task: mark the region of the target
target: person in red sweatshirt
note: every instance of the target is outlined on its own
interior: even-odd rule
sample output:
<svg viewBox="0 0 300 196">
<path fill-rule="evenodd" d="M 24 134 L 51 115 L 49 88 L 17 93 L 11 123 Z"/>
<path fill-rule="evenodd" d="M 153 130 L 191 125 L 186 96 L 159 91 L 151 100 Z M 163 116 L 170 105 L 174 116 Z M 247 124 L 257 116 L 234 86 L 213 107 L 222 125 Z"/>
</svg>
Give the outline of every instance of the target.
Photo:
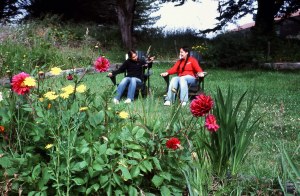
<svg viewBox="0 0 300 196">
<path fill-rule="evenodd" d="M 185 46 L 180 48 L 180 59 L 174 64 L 172 68 L 171 68 L 165 72 L 161 73 L 160 75 L 164 77 L 168 75 L 177 74 L 177 76 L 173 77 L 168 88 L 167 96 L 166 96 L 164 104 L 166 106 L 170 106 L 175 100 L 175 95 L 177 91 L 177 90 L 179 86 L 180 93 L 180 97 L 181 105 L 184 106 L 187 104 L 188 98 L 188 86 L 196 82 L 196 76 L 200 77 L 204 77 L 204 74 L 202 69 L 199 64 L 197 59 L 191 56 L 190 55 L 190 51 L 188 47 Z"/>
</svg>

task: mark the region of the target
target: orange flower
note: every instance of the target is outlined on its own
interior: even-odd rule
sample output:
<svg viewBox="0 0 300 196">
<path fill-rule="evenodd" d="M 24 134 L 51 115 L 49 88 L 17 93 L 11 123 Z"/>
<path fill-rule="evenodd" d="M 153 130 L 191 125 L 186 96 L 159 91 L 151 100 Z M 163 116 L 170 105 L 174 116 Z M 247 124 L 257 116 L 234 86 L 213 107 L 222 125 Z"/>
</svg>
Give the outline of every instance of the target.
<svg viewBox="0 0 300 196">
<path fill-rule="evenodd" d="M 0 133 L 4 133 L 5 129 L 4 126 L 0 126 Z"/>
<path fill-rule="evenodd" d="M 47 107 L 49 109 L 51 109 L 51 104 L 49 103 Z"/>
</svg>

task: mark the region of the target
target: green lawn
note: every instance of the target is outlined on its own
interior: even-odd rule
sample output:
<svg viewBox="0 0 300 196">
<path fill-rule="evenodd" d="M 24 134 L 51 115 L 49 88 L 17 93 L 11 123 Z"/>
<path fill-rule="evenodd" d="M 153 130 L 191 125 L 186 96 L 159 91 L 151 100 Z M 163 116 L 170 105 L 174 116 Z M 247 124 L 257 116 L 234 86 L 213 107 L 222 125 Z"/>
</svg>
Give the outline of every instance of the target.
<svg viewBox="0 0 300 196">
<path fill-rule="evenodd" d="M 276 146 L 282 142 L 287 146 L 289 152 L 292 154 L 297 147 L 300 137 L 299 128 L 300 130 L 300 118 L 299 114 L 300 108 L 300 100 L 299 96 L 300 88 L 300 78 L 299 71 L 292 72 L 257 70 L 235 70 L 207 69 L 208 74 L 205 79 L 205 93 L 214 96 L 218 86 L 225 92 L 227 92 L 228 87 L 232 88 L 237 98 L 246 91 L 251 91 L 253 88 L 260 97 L 253 112 L 253 116 L 257 117 L 261 117 L 260 129 L 258 129 L 252 142 L 252 149 L 248 158 L 244 165 L 244 171 L 250 175 L 274 177 L 275 173 L 274 166 L 277 162 L 278 154 L 278 150 Z M 131 107 L 135 110 L 139 110 L 144 102 L 151 101 L 152 109 L 148 110 L 150 119 L 161 119 L 165 118 L 167 113 L 171 108 L 163 106 L 163 96 L 165 92 L 166 85 L 163 79 L 159 74 L 167 69 L 172 65 L 160 64 L 155 64 L 153 68 L 153 72 L 150 83 L 152 94 L 146 99 L 138 99 Z M 104 89 L 115 89 L 109 78 L 105 77 L 107 73 L 90 74 L 85 78 L 88 85 L 93 92 L 97 92 L 100 96 Z M 120 81 L 123 76 L 119 75 L 116 80 Z M 129 107 L 122 104 L 117 107 Z M 299 157 L 300 160 L 299 154 L 295 154 L 294 157 Z"/>
</svg>

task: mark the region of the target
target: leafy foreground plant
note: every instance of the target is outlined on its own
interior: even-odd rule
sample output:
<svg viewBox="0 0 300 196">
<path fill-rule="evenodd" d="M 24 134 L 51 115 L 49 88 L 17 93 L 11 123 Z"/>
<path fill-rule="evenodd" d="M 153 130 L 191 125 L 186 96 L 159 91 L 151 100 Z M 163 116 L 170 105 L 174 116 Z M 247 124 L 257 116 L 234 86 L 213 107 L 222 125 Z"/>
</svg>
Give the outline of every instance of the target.
<svg viewBox="0 0 300 196">
<path fill-rule="evenodd" d="M 216 98 L 216 104 L 213 112 L 215 115 L 220 125 L 220 131 L 212 133 L 211 138 L 211 143 L 207 144 L 209 154 L 212 161 L 214 173 L 219 177 L 223 177 L 227 174 L 232 175 L 238 174 L 239 169 L 246 157 L 249 152 L 249 147 L 252 139 L 255 132 L 258 128 L 258 123 L 259 119 L 250 119 L 252 110 L 258 98 L 253 92 L 249 96 L 245 107 L 242 104 L 248 92 L 246 92 L 240 96 L 235 106 L 233 92 L 229 87 L 226 99 L 220 89 L 218 87 Z"/>
<path fill-rule="evenodd" d="M 294 156 L 289 155 L 286 151 L 285 147 L 281 144 L 279 148 L 279 149 L 281 153 L 280 161 L 281 165 L 281 176 L 278 176 L 278 180 L 281 188 L 284 194 L 287 195 L 295 195 L 300 194 L 300 172 L 299 165 L 297 166 L 296 162 L 292 160 L 293 157 L 298 155 L 296 154 L 299 153 L 300 146 L 298 146 L 293 155 Z"/>
<path fill-rule="evenodd" d="M 202 94 L 192 101 L 190 108 L 191 113 L 186 113 L 185 109 L 180 106 L 171 108 L 171 115 L 162 121 L 151 106 L 156 100 L 150 99 L 139 108 L 142 112 L 132 106 L 120 105 L 109 106 L 114 93 L 110 90 L 106 90 L 98 99 L 83 83 L 83 77 L 67 77 L 60 86 L 55 83 L 47 84 L 42 82 L 39 77 L 36 79 L 28 74 L 24 73 L 13 76 L 12 92 L 6 91 L 1 102 L 2 107 L 0 113 L 1 119 L 0 168 L 3 173 L 0 177 L 1 194 L 20 193 L 31 195 L 79 195 L 83 194 L 108 195 L 158 195 L 181 195 L 187 192 L 191 195 L 206 195 L 215 190 L 212 187 L 214 174 L 224 174 L 223 170 L 216 169 L 215 165 L 222 165 L 224 161 L 233 165 L 236 169 L 242 161 L 235 156 L 244 158 L 249 143 L 244 141 L 247 120 L 243 119 L 240 124 L 237 117 L 237 110 L 241 100 L 232 114 L 232 110 L 221 111 L 225 108 L 232 108 L 231 102 L 224 102 L 220 91 L 215 104 L 210 96 Z M 232 135 L 219 131 L 228 131 L 228 125 L 243 133 L 236 132 Z M 61 70 L 52 68 L 52 73 L 58 75 Z M 251 109 L 246 109 L 245 116 L 249 117 Z M 223 140 L 224 134 L 230 136 L 228 141 Z M 234 122 L 228 121 L 229 117 L 235 117 Z M 223 153 L 225 147 L 230 152 Z"/>
</svg>

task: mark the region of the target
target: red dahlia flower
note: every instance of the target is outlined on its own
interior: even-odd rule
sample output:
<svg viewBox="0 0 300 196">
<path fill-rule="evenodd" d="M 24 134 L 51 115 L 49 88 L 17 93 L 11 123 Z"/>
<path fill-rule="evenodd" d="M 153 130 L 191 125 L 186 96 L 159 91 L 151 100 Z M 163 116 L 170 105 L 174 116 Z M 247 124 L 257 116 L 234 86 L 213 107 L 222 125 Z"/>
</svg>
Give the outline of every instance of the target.
<svg viewBox="0 0 300 196">
<path fill-rule="evenodd" d="M 191 103 L 190 106 L 190 110 L 193 115 L 193 116 L 198 117 L 204 116 L 206 114 L 210 111 L 214 104 L 212 98 L 209 96 L 204 95 L 206 94 L 201 94 L 197 96 L 196 97 Z"/>
<path fill-rule="evenodd" d="M 18 74 L 14 76 L 13 75 L 11 86 L 12 84 L 12 90 L 18 94 L 21 95 L 25 95 L 23 94 L 29 93 L 30 89 L 34 87 L 35 86 L 29 86 L 24 83 L 25 79 L 28 77 L 30 77 L 30 75 L 24 72 L 22 72 Z"/>
<path fill-rule="evenodd" d="M 180 147 L 180 140 L 177 138 L 170 138 L 166 143 L 167 148 L 175 150 Z"/>
<path fill-rule="evenodd" d="M 108 69 L 110 65 L 109 60 L 102 56 L 100 57 L 98 57 L 96 61 L 94 63 L 94 67 L 96 70 L 96 71 L 100 72 L 104 72 L 108 71 Z"/>
<path fill-rule="evenodd" d="M 205 123 L 205 127 L 209 130 L 207 131 L 213 132 L 215 132 L 219 129 L 219 125 L 217 124 L 215 116 L 211 114 L 210 114 L 206 116 Z"/>
<path fill-rule="evenodd" d="M 68 74 L 67 78 L 66 76 L 67 80 L 73 80 L 73 75 L 72 74 Z"/>
</svg>

